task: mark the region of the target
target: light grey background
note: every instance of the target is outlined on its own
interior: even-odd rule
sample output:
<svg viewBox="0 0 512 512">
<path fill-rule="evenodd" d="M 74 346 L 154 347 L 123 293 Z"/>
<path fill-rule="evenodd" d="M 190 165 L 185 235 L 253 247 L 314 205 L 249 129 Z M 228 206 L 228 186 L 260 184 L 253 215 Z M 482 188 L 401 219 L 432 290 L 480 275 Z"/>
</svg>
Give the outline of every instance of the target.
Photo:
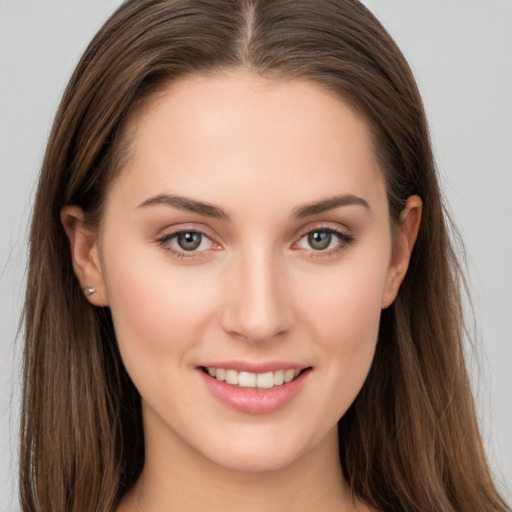
<svg viewBox="0 0 512 512">
<path fill-rule="evenodd" d="M 480 345 L 471 364 L 483 434 L 497 482 L 510 500 L 512 487 L 512 188 L 512 0 L 366 0 L 367 4 L 384 23 L 411 63 L 423 95 L 430 122 L 436 155 L 446 196 L 465 243 L 469 259 L 469 275 L 477 322 Z M 16 481 L 17 419 L 19 408 L 19 346 L 14 342 L 22 300 L 26 257 L 27 228 L 37 175 L 53 116 L 66 82 L 85 46 L 107 16 L 120 4 L 120 0 L 0 0 L 0 327 L 0 511 L 18 510 Z"/>
</svg>

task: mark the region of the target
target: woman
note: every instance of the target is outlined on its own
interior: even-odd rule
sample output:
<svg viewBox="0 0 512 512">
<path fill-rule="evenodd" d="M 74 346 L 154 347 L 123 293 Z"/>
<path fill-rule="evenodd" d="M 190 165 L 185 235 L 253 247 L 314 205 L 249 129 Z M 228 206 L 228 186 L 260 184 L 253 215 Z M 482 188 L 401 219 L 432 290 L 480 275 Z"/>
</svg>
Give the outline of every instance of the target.
<svg viewBox="0 0 512 512">
<path fill-rule="evenodd" d="M 56 117 L 42 170 L 34 213 L 26 310 L 25 378 L 21 462 L 22 503 L 26 510 L 262 510 L 507 510 L 492 484 L 480 440 L 463 359 L 458 267 L 449 242 L 421 102 L 411 72 L 391 38 L 359 2 L 245 1 L 180 2 L 139 0 L 125 2 L 92 41 L 73 75 Z"/>
</svg>

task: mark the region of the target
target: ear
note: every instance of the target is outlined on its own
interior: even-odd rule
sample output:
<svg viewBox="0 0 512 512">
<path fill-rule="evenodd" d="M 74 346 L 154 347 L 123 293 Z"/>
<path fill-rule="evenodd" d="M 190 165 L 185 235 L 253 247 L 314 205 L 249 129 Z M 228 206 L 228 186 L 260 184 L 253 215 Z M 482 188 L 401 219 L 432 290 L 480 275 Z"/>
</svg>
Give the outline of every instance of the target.
<svg viewBox="0 0 512 512">
<path fill-rule="evenodd" d="M 408 198 L 405 207 L 400 216 L 400 225 L 397 231 L 392 255 L 389 267 L 387 272 L 385 288 L 382 301 L 382 308 L 384 309 L 391 305 L 397 296 L 399 288 L 406 274 L 408 267 L 412 250 L 418 234 L 422 212 L 422 201 L 420 197 L 415 195 Z"/>
<path fill-rule="evenodd" d="M 84 220 L 84 215 L 82 209 L 77 206 L 66 206 L 61 211 L 60 217 L 61 221 L 70 243 L 73 268 L 82 289 L 87 299 L 92 304 L 96 306 L 108 306 L 108 298 L 103 276 L 99 254 L 96 234 L 86 227 Z M 89 286 L 94 287 L 95 292 L 89 295 L 85 293 L 85 288 Z"/>
</svg>

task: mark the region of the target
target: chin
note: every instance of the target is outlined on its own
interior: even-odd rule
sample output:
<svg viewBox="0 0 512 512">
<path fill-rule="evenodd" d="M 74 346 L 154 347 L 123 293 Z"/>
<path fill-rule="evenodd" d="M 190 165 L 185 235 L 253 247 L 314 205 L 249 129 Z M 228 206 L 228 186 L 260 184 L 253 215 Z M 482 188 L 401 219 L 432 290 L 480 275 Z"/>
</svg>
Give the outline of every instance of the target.
<svg viewBox="0 0 512 512">
<path fill-rule="evenodd" d="M 303 431 L 295 430 L 296 437 L 290 434 L 289 430 L 278 432 L 247 432 L 238 436 L 229 436 L 229 442 L 221 444 L 213 443 L 209 444 L 207 450 L 201 454 L 217 465 L 233 471 L 253 473 L 258 472 L 275 472 L 284 470 L 302 462 L 324 447 L 337 453 L 337 428 L 333 428 L 332 433 L 320 435 L 309 435 Z"/>
<path fill-rule="evenodd" d="M 214 458 L 209 459 L 215 464 L 229 470 L 242 473 L 261 473 L 281 471 L 294 465 L 297 461 L 301 459 L 303 454 L 290 451 L 275 450 L 268 452 L 265 450 L 230 450 L 227 452 L 220 454 Z"/>
</svg>

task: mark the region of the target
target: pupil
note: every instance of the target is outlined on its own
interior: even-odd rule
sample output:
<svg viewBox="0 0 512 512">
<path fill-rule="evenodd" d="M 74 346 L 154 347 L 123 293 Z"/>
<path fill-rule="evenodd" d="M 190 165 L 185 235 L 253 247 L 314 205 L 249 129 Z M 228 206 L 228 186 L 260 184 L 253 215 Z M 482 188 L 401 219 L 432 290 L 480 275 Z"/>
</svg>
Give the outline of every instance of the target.
<svg viewBox="0 0 512 512">
<path fill-rule="evenodd" d="M 318 232 L 314 232 L 308 235 L 308 241 L 311 247 L 316 250 L 324 250 L 330 245 L 332 234 L 324 231 L 320 231 Z"/>
<path fill-rule="evenodd" d="M 180 248 L 186 251 L 190 251 L 194 250 L 198 248 L 201 242 L 202 237 L 200 233 L 188 232 L 178 234 L 178 244 Z"/>
</svg>

